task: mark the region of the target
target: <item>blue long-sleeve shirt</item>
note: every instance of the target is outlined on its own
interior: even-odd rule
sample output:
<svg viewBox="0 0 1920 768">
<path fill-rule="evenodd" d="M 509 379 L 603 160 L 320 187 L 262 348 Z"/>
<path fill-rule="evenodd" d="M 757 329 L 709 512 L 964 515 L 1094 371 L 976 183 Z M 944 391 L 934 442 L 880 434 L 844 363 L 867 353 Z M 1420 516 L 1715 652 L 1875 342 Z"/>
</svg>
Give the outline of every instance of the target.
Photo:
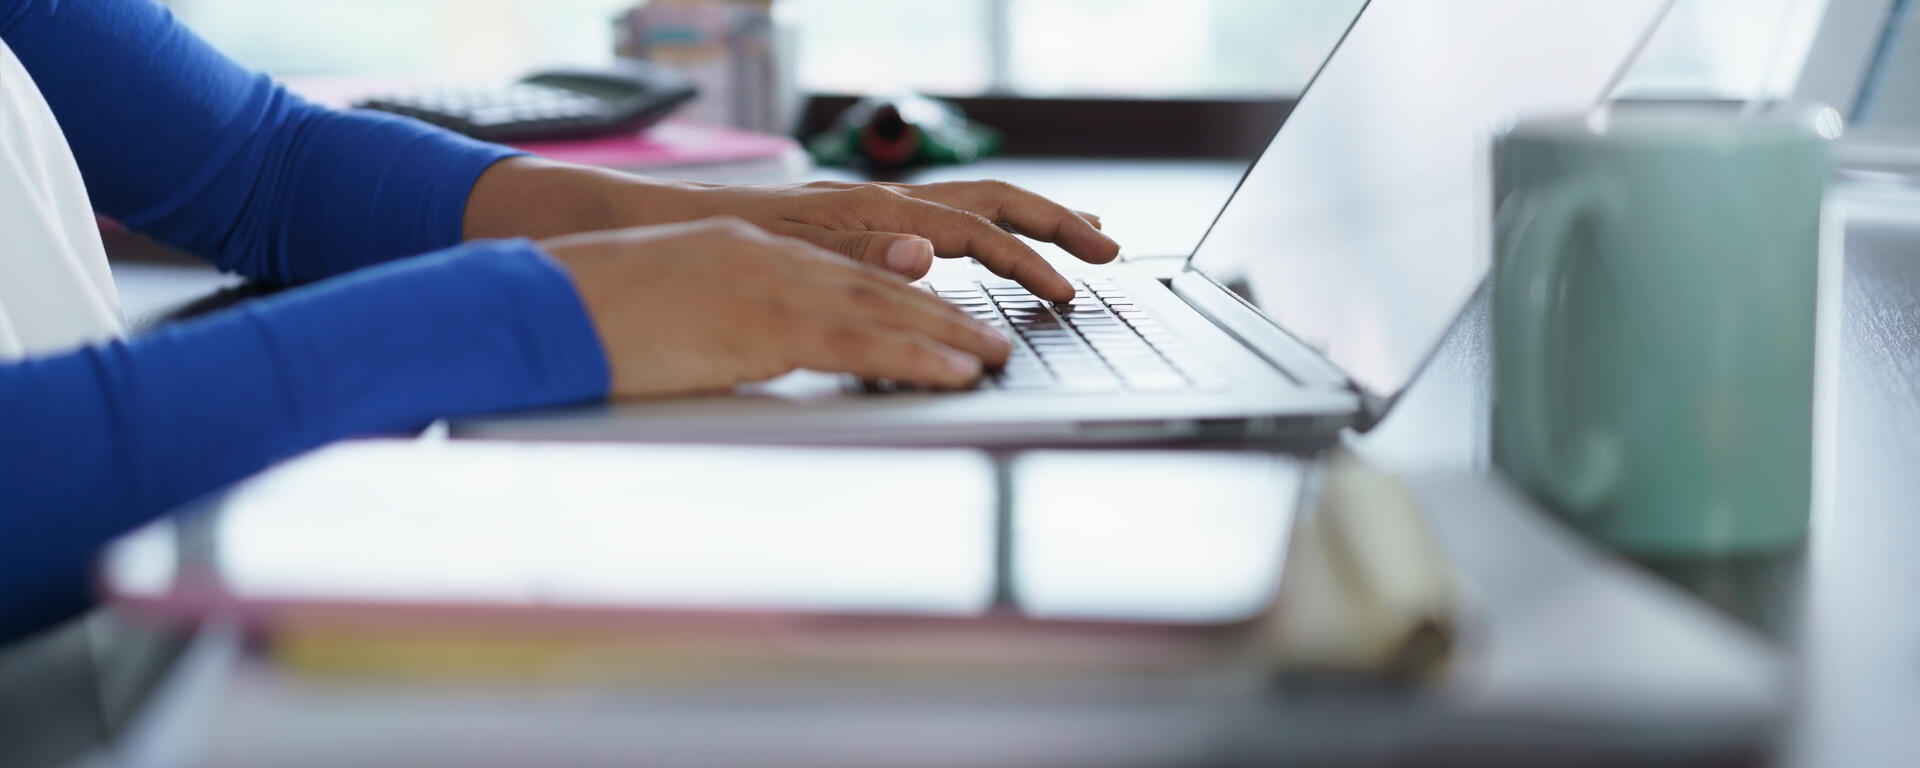
<svg viewBox="0 0 1920 768">
<path fill-rule="evenodd" d="M 249 277 L 285 283 L 319 282 L 235 309 L 125 341 L 0 366 L 0 641 L 44 625 L 86 605 L 91 564 L 104 541 L 279 460 L 341 437 L 418 428 L 436 418 L 605 397 L 609 370 L 589 319 L 565 271 L 525 240 L 458 245 L 467 197 L 482 170 L 512 152 L 387 115 L 319 109 L 224 58 L 150 0 L 0 0 L 0 34 L 39 85 L 73 150 L 94 207 L 131 227 Z M 36 258 L 0 250 L 0 258 Z"/>
</svg>

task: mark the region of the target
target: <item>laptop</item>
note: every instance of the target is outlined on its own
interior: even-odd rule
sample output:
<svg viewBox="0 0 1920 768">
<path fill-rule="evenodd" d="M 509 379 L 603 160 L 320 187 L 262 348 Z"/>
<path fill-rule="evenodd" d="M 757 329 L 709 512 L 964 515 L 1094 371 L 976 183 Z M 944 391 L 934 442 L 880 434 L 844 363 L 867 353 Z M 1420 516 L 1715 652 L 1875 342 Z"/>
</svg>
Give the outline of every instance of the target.
<svg viewBox="0 0 1920 768">
<path fill-rule="evenodd" d="M 1030 445 L 1185 441 L 1316 443 L 1377 423 L 1429 357 L 1479 286 L 1491 259 L 1490 139 L 1518 116 L 1588 112 L 1605 98 L 1664 16 L 1671 0 L 1373 0 L 1367 2 L 1178 273 L 1168 280 L 1126 264 L 1087 272 L 1070 306 L 1046 303 L 981 269 L 922 285 L 977 317 L 996 323 L 1018 341 L 1010 363 L 969 392 L 896 391 L 844 377 L 802 372 L 717 397 L 629 402 L 456 421 L 455 436 L 484 438 L 744 443 Z"/>
<path fill-rule="evenodd" d="M 1844 137 L 1834 147 L 1835 160 L 1842 172 L 1867 177 L 1883 174 L 1909 178 L 1920 171 L 1920 7 L 1911 0 L 1828 0 L 1795 87 L 1793 108 L 1804 110 L 1809 105 L 1830 105 L 1846 125 Z"/>
</svg>

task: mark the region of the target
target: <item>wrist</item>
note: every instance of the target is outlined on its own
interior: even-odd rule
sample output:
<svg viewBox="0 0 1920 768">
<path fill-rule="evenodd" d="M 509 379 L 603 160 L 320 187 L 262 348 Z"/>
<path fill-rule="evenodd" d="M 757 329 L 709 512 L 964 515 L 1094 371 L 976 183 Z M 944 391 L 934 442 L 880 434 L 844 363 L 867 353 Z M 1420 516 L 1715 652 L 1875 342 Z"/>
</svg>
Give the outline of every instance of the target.
<svg viewBox="0 0 1920 768">
<path fill-rule="evenodd" d="M 463 223 L 464 239 L 497 239 L 522 237 L 539 240 L 575 233 L 637 227 L 699 218 L 699 185 L 654 179 L 608 170 L 560 163 L 529 156 L 506 159 L 487 169 L 477 180 L 469 197 Z"/>
<path fill-rule="evenodd" d="M 677 223 L 711 217 L 718 214 L 708 211 L 711 186 L 698 183 L 625 175 L 625 182 L 606 191 L 607 208 L 606 215 L 612 220 L 603 230 Z"/>
</svg>

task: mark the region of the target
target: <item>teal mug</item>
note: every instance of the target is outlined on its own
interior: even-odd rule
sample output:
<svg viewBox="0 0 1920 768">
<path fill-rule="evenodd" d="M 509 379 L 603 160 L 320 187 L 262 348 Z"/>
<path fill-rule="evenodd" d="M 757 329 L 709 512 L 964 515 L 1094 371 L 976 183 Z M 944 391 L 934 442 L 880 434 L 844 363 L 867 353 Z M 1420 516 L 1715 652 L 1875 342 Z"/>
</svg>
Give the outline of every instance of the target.
<svg viewBox="0 0 1920 768">
<path fill-rule="evenodd" d="M 1494 460 L 1510 478 L 1596 537 L 1631 553 L 1660 557 L 1729 556 L 1786 550 L 1804 539 L 1811 505 L 1815 307 L 1822 196 L 1829 169 L 1827 141 L 1810 121 L 1780 117 L 1750 118 L 1674 108 L 1521 123 L 1500 137 L 1495 148 L 1496 247 L 1492 301 L 1495 346 Z"/>
</svg>

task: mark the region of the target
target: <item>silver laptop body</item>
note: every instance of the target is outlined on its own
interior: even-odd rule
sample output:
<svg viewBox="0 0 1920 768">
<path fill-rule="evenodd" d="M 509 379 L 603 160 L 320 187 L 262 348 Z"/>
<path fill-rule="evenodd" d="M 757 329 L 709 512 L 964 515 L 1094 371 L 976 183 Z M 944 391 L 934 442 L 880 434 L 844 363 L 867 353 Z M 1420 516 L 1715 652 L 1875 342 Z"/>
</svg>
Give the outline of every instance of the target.
<svg viewBox="0 0 1920 768">
<path fill-rule="evenodd" d="M 801 372 L 725 396 L 619 403 L 458 421 L 451 428 L 460 437 L 624 441 L 1015 445 L 1202 440 L 1316 443 L 1376 423 L 1437 346 L 1486 273 L 1490 250 L 1489 137 L 1519 115 L 1587 112 L 1607 95 L 1667 10 L 1669 0 L 1370 0 L 1177 275 L 1167 281 L 1127 264 L 1087 272 L 1081 299 L 1072 308 L 1044 305 L 976 267 L 941 276 L 924 287 L 1017 331 L 1019 363 L 973 392 L 876 392 L 849 377 Z M 1046 383 L 1017 380 L 1036 370 Z"/>
<path fill-rule="evenodd" d="M 1845 135 L 1834 146 L 1835 163 L 1843 173 L 1869 178 L 1884 177 L 1910 184 L 1920 173 L 1920 7 L 1911 0 L 1827 0 L 1818 30 L 1810 45 L 1794 93 L 1794 108 L 1822 104 L 1832 107 L 1845 120 Z"/>
</svg>

